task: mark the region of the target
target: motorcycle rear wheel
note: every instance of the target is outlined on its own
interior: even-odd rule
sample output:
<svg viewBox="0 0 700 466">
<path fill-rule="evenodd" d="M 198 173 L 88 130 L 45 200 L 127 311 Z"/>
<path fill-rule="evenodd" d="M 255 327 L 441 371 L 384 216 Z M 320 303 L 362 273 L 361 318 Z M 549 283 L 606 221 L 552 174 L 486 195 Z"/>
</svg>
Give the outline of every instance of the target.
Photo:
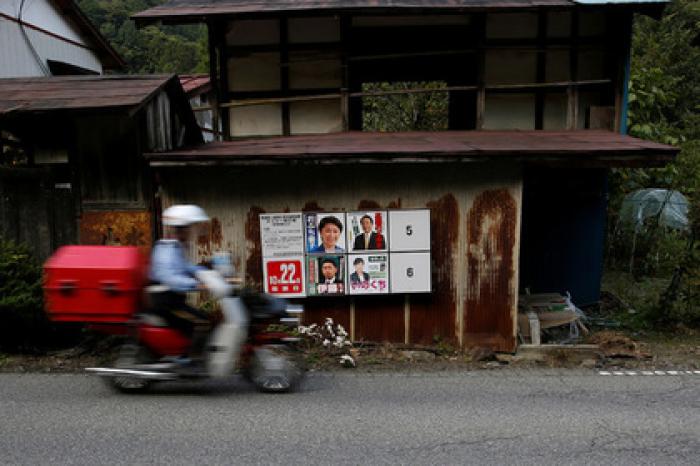
<svg viewBox="0 0 700 466">
<path fill-rule="evenodd" d="M 122 393 L 132 394 L 145 392 L 151 387 L 154 381 L 143 378 L 123 376 L 116 376 L 114 377 L 103 377 L 107 385 L 112 389 Z M 123 345 L 120 349 L 118 357 L 114 365 L 115 368 L 131 368 L 139 364 L 143 364 L 149 362 L 150 356 L 145 348 L 139 345 L 129 343 Z"/>
<path fill-rule="evenodd" d="M 294 348 L 284 345 L 266 345 L 255 350 L 251 360 L 249 370 L 245 372 L 247 377 L 260 392 L 277 393 L 293 391 L 298 387 L 305 374 L 305 369 L 300 352 Z"/>
</svg>

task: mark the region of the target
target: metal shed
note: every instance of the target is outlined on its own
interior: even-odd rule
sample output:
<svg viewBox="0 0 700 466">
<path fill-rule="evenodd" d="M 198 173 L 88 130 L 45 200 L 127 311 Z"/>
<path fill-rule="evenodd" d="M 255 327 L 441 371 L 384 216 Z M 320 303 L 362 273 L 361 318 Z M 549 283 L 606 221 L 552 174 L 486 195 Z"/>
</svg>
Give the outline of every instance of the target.
<svg viewBox="0 0 700 466">
<path fill-rule="evenodd" d="M 426 295 L 305 299 L 305 320 L 312 322 L 331 317 L 349 328 L 354 339 L 406 343 L 432 343 L 441 339 L 464 345 L 489 347 L 501 351 L 513 351 L 516 346 L 516 323 L 524 171 L 534 167 L 580 166 L 589 167 L 652 165 L 665 163 L 677 153 L 674 148 L 604 131 L 556 132 L 458 131 L 443 133 L 348 133 L 240 140 L 145 155 L 151 166 L 158 171 L 163 204 L 193 202 L 204 205 L 213 218 L 212 232 L 197 243 L 199 256 L 207 257 L 215 250 L 231 250 L 249 285 L 262 287 L 262 261 L 258 215 L 267 212 L 316 211 L 393 208 L 429 208 L 431 212 L 432 294 Z"/>
</svg>

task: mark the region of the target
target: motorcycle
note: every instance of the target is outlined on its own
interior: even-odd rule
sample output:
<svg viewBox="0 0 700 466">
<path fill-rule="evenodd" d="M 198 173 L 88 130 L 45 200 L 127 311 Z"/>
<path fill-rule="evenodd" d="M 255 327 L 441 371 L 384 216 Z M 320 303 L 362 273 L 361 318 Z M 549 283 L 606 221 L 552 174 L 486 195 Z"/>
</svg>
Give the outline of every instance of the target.
<svg viewBox="0 0 700 466">
<path fill-rule="evenodd" d="M 298 338 L 293 335 L 293 329 L 299 324 L 301 307 L 291 305 L 285 300 L 261 294 L 241 292 L 229 283 L 216 270 L 198 271 L 197 278 L 217 301 L 221 312 L 220 320 L 210 330 L 203 353 L 204 366 L 193 372 L 190 362 L 180 356 L 190 347 L 191 340 L 179 331 L 169 326 L 165 319 L 153 309 L 145 308 L 128 323 L 127 341 L 120 347 L 117 359 L 112 367 L 92 367 L 85 370 L 100 376 L 115 390 L 126 393 L 144 392 L 157 382 L 180 380 L 197 380 L 230 376 L 235 372 L 237 362 L 243 376 L 263 392 L 285 392 L 297 388 L 305 373 L 302 356 L 296 345 Z M 157 285 L 146 289 L 152 295 L 163 292 L 162 288 Z"/>
</svg>

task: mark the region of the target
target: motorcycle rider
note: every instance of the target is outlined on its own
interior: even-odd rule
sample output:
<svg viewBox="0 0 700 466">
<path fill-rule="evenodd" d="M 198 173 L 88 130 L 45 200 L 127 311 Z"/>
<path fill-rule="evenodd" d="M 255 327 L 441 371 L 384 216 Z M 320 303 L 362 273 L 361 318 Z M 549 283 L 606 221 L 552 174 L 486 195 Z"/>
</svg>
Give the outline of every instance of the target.
<svg viewBox="0 0 700 466">
<path fill-rule="evenodd" d="M 159 293 L 151 293 L 152 304 L 154 311 L 162 316 L 170 326 L 177 329 L 192 339 L 189 354 L 183 356 L 183 362 L 189 362 L 194 367 L 201 366 L 202 354 L 210 328 L 209 318 L 206 314 L 186 304 L 186 293 L 203 289 L 202 285 L 196 277 L 196 271 L 206 269 L 191 263 L 187 257 L 187 249 L 197 226 L 210 220 L 203 209 L 195 205 L 174 205 L 164 210 L 162 216 L 165 238 L 157 241 L 152 251 L 149 278 L 154 284 L 161 285 Z M 189 356 L 189 361 L 185 357 Z"/>
</svg>

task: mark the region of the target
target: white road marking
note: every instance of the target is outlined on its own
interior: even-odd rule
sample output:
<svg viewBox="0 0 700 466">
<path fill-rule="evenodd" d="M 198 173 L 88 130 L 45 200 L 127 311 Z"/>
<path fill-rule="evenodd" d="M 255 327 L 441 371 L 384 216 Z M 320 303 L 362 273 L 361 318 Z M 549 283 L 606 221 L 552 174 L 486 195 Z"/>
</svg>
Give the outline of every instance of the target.
<svg viewBox="0 0 700 466">
<path fill-rule="evenodd" d="M 668 375 L 674 376 L 685 375 L 700 375 L 700 370 L 671 370 L 667 371 L 657 370 L 652 371 L 650 370 L 644 370 L 640 371 L 599 371 L 599 375 L 604 376 L 609 376 L 613 375 L 618 376 L 635 376 L 639 375 L 650 376 L 657 375 L 661 376 Z"/>
</svg>

